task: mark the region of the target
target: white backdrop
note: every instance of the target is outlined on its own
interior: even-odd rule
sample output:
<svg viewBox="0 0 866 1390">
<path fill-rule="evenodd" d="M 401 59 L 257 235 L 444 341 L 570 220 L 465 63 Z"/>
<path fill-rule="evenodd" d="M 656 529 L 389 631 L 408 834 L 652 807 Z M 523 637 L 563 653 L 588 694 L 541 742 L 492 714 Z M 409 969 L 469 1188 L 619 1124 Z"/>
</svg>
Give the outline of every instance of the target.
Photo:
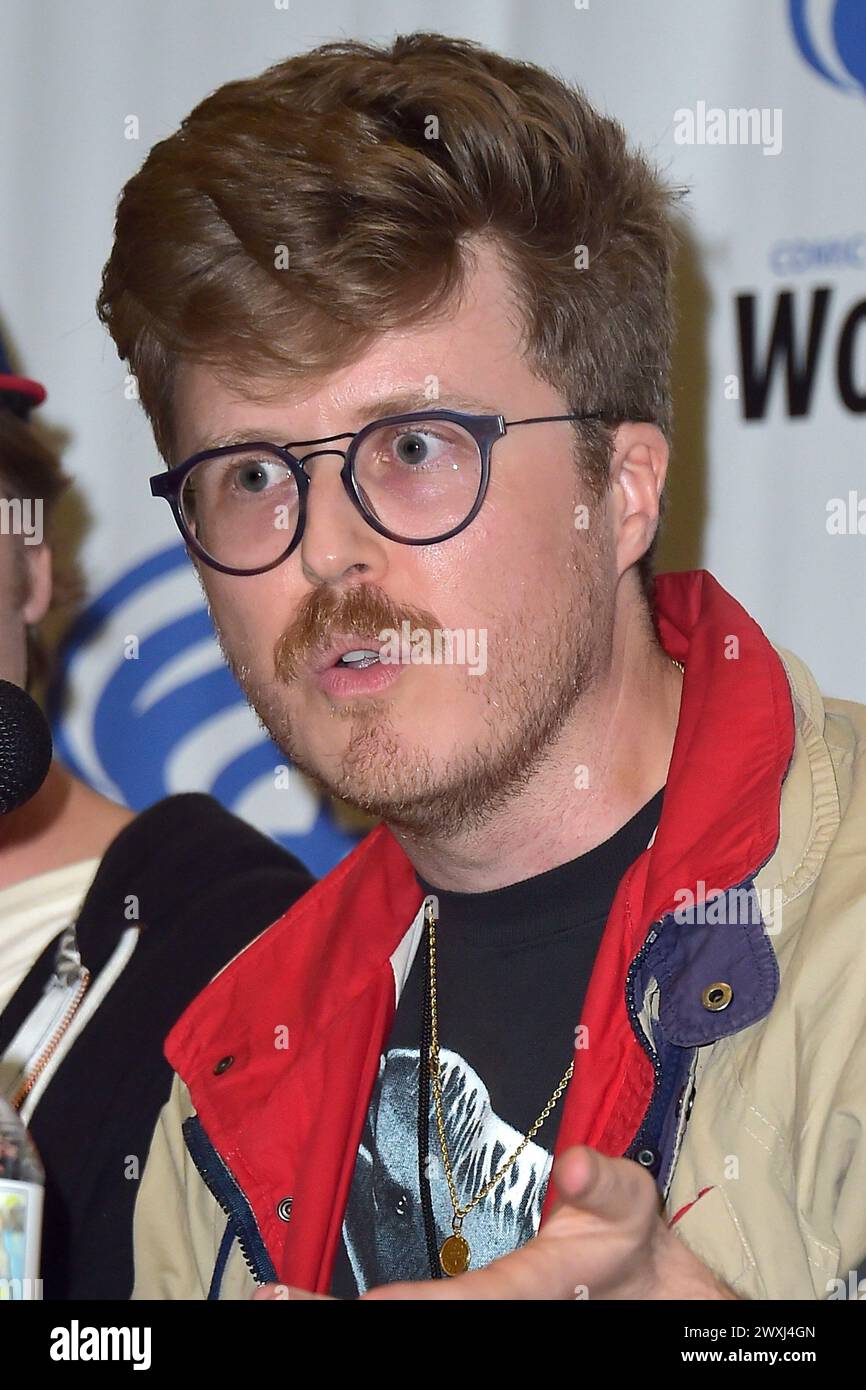
<svg viewBox="0 0 866 1390">
<path fill-rule="evenodd" d="M 659 569 L 708 567 L 775 639 L 805 657 L 824 692 L 866 701 L 866 0 L 478 0 L 474 3 L 308 0 L 0 0 L 0 199 L 0 317 L 18 368 L 45 382 L 50 395 L 39 416 L 68 434 L 67 463 L 90 515 L 80 551 L 91 602 L 64 655 L 64 702 L 55 724 L 59 751 L 92 783 L 137 807 L 173 790 L 207 789 L 291 846 L 321 873 L 351 846 L 350 835 L 296 777 L 290 794 L 273 792 L 275 756 L 225 673 L 167 507 L 150 498 L 145 479 L 160 465 L 141 409 L 124 395 L 124 371 L 93 312 L 101 269 L 109 250 L 115 201 L 125 180 L 207 91 L 324 40 L 345 36 L 380 40 L 418 28 L 462 35 L 546 66 L 583 85 L 593 102 L 618 118 L 676 182 L 689 184 L 692 238 L 681 276 L 682 333 L 677 374 L 678 425 L 670 477 L 670 505 Z M 763 110 L 765 125 L 756 143 L 735 143 L 729 110 Z M 140 662 L 123 661 L 123 637 L 141 635 Z M 827 529 L 834 498 L 845 503 L 840 535 Z M 130 114 L 139 118 L 139 140 L 126 139 Z"/>
</svg>

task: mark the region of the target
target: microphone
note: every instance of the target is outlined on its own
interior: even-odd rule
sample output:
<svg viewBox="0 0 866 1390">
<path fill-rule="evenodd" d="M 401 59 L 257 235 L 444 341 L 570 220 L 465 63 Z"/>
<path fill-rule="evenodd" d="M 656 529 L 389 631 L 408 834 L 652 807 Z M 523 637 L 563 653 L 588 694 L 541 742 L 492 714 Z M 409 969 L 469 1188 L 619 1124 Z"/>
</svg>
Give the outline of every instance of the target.
<svg viewBox="0 0 866 1390">
<path fill-rule="evenodd" d="M 31 799 L 40 788 L 49 770 L 53 752 L 51 733 L 47 722 L 38 705 L 26 691 L 9 681 L 0 680 L 0 816 L 13 811 Z"/>
</svg>

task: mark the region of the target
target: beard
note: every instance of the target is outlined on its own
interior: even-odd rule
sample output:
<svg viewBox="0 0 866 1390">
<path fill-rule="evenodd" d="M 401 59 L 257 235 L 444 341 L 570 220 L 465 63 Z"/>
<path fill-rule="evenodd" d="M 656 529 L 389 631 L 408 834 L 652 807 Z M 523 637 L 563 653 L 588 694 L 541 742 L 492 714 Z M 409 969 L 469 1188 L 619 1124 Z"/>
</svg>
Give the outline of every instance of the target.
<svg viewBox="0 0 866 1390">
<path fill-rule="evenodd" d="M 322 585 L 309 594 L 274 648 L 274 680 L 257 680 L 248 666 L 236 664 L 223 644 L 227 661 L 263 726 L 284 754 L 322 791 L 410 836 L 447 838 L 484 826 L 528 785 L 550 754 L 574 711 L 606 667 L 612 645 L 614 594 L 609 558 L 597 545 L 605 529 L 600 522 L 581 534 L 560 588 L 534 591 L 546 595 L 546 603 L 500 620 L 498 655 L 482 676 L 464 676 L 464 687 L 475 706 L 481 731 L 471 745 L 445 755 L 400 731 L 393 718 L 393 701 L 377 695 L 327 706 L 331 719 L 350 728 L 338 765 L 326 774 L 310 757 L 301 722 L 286 709 L 285 691 L 296 684 L 310 657 L 326 649 L 337 634 L 365 634 L 373 638 L 384 628 L 400 631 L 402 622 L 431 631 L 443 626 L 427 611 L 395 604 L 381 589 L 363 583 L 341 593 Z"/>
</svg>

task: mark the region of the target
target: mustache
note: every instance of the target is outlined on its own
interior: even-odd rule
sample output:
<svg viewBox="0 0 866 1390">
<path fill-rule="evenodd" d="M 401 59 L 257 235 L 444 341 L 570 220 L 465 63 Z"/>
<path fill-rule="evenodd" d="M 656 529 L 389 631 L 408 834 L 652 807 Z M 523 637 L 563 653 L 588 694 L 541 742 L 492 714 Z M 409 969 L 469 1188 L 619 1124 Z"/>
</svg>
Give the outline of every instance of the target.
<svg viewBox="0 0 866 1390">
<path fill-rule="evenodd" d="M 385 629 L 400 630 L 402 621 L 408 620 L 413 626 L 433 630 L 440 626 L 435 616 L 427 610 L 395 603 L 382 589 L 366 583 L 361 583 L 341 592 L 322 586 L 312 591 L 302 602 L 292 622 L 276 642 L 274 650 L 274 665 L 277 678 L 287 684 L 297 679 L 316 654 L 324 654 L 338 636 L 349 635 L 377 642 L 379 632 Z"/>
</svg>

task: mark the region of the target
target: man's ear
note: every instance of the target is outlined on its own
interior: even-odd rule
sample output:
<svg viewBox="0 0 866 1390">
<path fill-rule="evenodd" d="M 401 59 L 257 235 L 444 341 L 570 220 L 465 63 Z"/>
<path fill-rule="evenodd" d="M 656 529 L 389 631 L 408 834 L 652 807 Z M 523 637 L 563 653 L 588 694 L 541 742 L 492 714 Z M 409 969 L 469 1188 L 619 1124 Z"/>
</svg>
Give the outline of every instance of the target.
<svg viewBox="0 0 866 1390">
<path fill-rule="evenodd" d="M 52 592 L 52 557 L 50 547 L 43 543 L 37 546 L 23 545 L 25 570 L 27 583 L 26 596 L 21 612 L 22 619 L 27 626 L 38 624 L 45 615 L 50 604 Z"/>
<path fill-rule="evenodd" d="M 664 434 L 653 424 L 628 422 L 618 427 L 614 440 L 614 448 L 610 466 L 611 500 L 615 510 L 617 557 L 617 567 L 620 574 L 636 563 L 649 548 L 658 527 L 660 502 L 665 483 L 670 449 Z"/>
</svg>

